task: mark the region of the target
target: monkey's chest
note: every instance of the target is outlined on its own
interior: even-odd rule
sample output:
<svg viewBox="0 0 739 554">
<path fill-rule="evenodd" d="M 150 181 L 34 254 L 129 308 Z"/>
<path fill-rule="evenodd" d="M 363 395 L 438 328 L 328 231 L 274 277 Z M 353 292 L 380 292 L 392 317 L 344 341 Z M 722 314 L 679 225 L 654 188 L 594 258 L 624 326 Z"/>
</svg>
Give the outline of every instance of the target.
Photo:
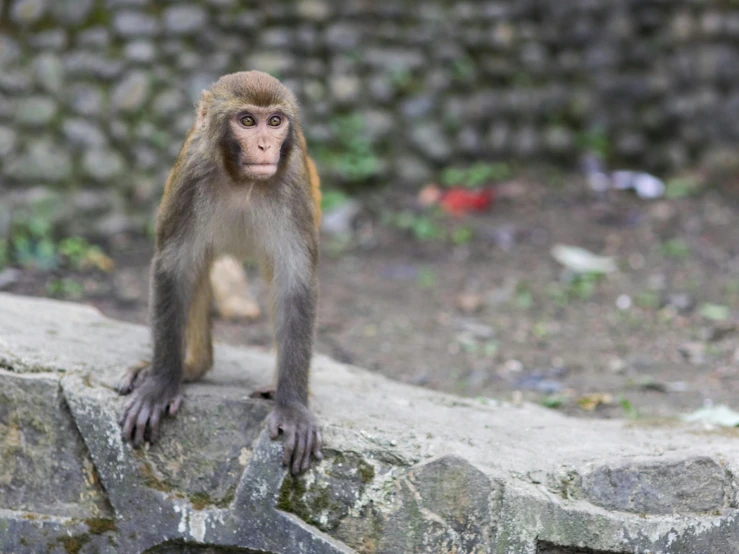
<svg viewBox="0 0 739 554">
<path fill-rule="evenodd" d="M 223 206 L 213 214 L 210 224 L 211 243 L 216 255 L 228 254 L 242 259 L 257 255 L 259 249 L 261 232 L 259 228 L 258 218 L 250 207 L 237 205 Z"/>
</svg>

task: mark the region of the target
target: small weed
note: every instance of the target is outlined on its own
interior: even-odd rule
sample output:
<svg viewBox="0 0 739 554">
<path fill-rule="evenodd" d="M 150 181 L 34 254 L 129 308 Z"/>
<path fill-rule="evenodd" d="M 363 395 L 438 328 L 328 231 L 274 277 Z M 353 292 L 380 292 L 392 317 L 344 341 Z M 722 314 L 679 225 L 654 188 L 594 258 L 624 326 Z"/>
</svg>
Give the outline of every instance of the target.
<svg viewBox="0 0 739 554">
<path fill-rule="evenodd" d="M 67 265 L 76 270 L 83 270 L 94 268 L 104 271 L 110 271 L 113 267 L 113 262 L 100 248 L 87 242 L 87 240 L 81 237 L 69 237 L 60 241 L 58 245 L 58 251 L 60 255 L 64 257 Z"/>
<path fill-rule="evenodd" d="M 95 268 L 105 271 L 112 269 L 113 263 L 99 247 L 90 244 L 82 237 L 71 237 L 59 240 L 54 237 L 51 213 L 53 206 L 47 203 L 40 203 L 33 207 L 15 214 L 10 227 L 10 231 L 7 239 L 0 239 L 0 267 L 8 265 L 17 265 L 24 268 L 48 271 L 63 267 L 79 270 Z"/>
<path fill-rule="evenodd" d="M 396 214 L 389 213 L 385 219 L 392 225 L 404 231 L 408 231 L 418 240 L 424 241 L 435 240 L 443 240 L 446 236 L 446 231 L 434 214 L 417 214 L 410 211 L 403 211 Z"/>
<path fill-rule="evenodd" d="M 376 176 L 380 169 L 380 161 L 374 151 L 372 143 L 365 132 L 365 122 L 361 115 L 353 114 L 339 117 L 332 124 L 335 140 L 329 145 L 317 145 L 314 149 L 317 159 L 321 165 L 335 172 L 338 177 L 349 184 L 359 184 L 370 180 Z"/>
<path fill-rule="evenodd" d="M 695 179 L 691 177 L 680 177 L 668 180 L 666 184 L 665 197 L 669 199 L 679 199 L 688 197 L 694 195 L 701 187 L 700 183 Z"/>
<path fill-rule="evenodd" d="M 64 278 L 60 279 L 55 279 L 48 282 L 46 287 L 48 295 L 62 298 L 73 299 L 78 299 L 82 298 L 84 290 L 81 284 L 69 278 Z"/>
<path fill-rule="evenodd" d="M 469 243 L 471 241 L 473 234 L 469 228 L 465 227 L 456 227 L 452 232 L 451 237 L 454 244 L 460 245 Z"/>
<path fill-rule="evenodd" d="M 440 178 L 443 185 L 449 187 L 458 186 L 468 188 L 478 188 L 489 183 L 499 181 L 503 181 L 510 178 L 512 173 L 509 165 L 503 162 L 493 163 L 487 163 L 482 162 L 471 165 L 467 168 L 452 167 L 444 169 L 441 174 Z"/>
<path fill-rule="evenodd" d="M 462 57 L 454 61 L 452 65 L 453 74 L 456 79 L 464 81 L 468 80 L 474 74 L 475 68 L 475 64 L 473 60 L 467 57 Z"/>
<path fill-rule="evenodd" d="M 732 299 L 736 299 L 739 295 L 739 279 L 730 279 L 725 286 L 725 292 L 728 297 Z M 0 246 L 0 260 L 2 259 L 1 244 Z"/>
<path fill-rule="evenodd" d="M 429 268 L 420 269 L 416 278 L 417 284 L 422 288 L 432 288 L 436 285 L 437 279 L 435 272 Z"/>
<path fill-rule="evenodd" d="M 564 307 L 568 305 L 570 299 L 565 288 L 559 283 L 549 283 L 546 287 L 545 291 L 548 297 L 557 305 L 561 307 Z"/>
<path fill-rule="evenodd" d="M 659 303 L 659 299 L 658 295 L 654 292 L 650 291 L 642 291 L 636 296 L 635 301 L 635 305 L 643 309 L 654 309 L 658 307 Z"/>
<path fill-rule="evenodd" d="M 409 91 L 412 87 L 413 83 L 413 77 L 411 73 L 407 70 L 403 69 L 399 69 L 390 73 L 390 81 L 396 90 L 401 92 L 405 92 Z"/>
<path fill-rule="evenodd" d="M 542 321 L 539 321 L 534 323 L 531 329 L 532 335 L 539 340 L 543 340 L 547 338 L 550 334 L 549 327 L 547 323 Z"/>
<path fill-rule="evenodd" d="M 322 191 L 321 204 L 321 208 L 323 212 L 330 211 L 346 203 L 350 198 L 343 192 L 339 190 L 334 189 L 330 190 Z"/>
<path fill-rule="evenodd" d="M 0 269 L 4 268 L 9 263 L 9 259 L 8 244 L 6 239 L 0 239 Z"/>
<path fill-rule="evenodd" d="M 662 244 L 661 248 L 663 255 L 677 259 L 685 259 L 689 257 L 691 253 L 690 247 L 682 239 L 671 239 Z"/>
<path fill-rule="evenodd" d="M 527 310 L 533 306 L 533 296 L 527 284 L 525 283 L 519 283 L 516 288 L 516 291 L 514 299 L 516 307 L 522 310 Z"/>
<path fill-rule="evenodd" d="M 604 278 L 603 274 L 594 272 L 574 274 L 565 284 L 557 283 L 552 283 L 548 285 L 546 291 L 548 296 L 558 305 L 562 307 L 566 306 L 573 300 L 588 300 L 592 298 L 596 292 L 598 283 Z"/>
<path fill-rule="evenodd" d="M 499 348 L 498 343 L 492 340 L 488 340 L 481 345 L 481 350 L 480 354 L 486 358 L 493 358 L 497 355 Z"/>
<path fill-rule="evenodd" d="M 639 414 L 637 410 L 631 403 L 631 402 L 624 397 L 619 395 L 618 400 L 619 404 L 624 411 L 626 415 L 629 419 L 635 419 L 639 418 Z"/>
<path fill-rule="evenodd" d="M 561 395 L 556 394 L 554 395 L 550 395 L 545 397 L 540 400 L 540 404 L 544 407 L 551 409 L 556 409 L 562 407 L 566 402 L 567 398 Z"/>
<path fill-rule="evenodd" d="M 588 300 L 594 295 L 597 284 L 604 276 L 600 273 L 590 272 L 588 273 L 577 274 L 568 282 L 566 291 L 569 297 L 584 300 Z"/>
<path fill-rule="evenodd" d="M 611 151 L 611 145 L 606 130 L 600 126 L 596 126 L 584 132 L 577 137 L 576 142 L 580 150 L 585 151 L 589 150 L 597 154 L 603 159 L 607 159 Z"/>
</svg>

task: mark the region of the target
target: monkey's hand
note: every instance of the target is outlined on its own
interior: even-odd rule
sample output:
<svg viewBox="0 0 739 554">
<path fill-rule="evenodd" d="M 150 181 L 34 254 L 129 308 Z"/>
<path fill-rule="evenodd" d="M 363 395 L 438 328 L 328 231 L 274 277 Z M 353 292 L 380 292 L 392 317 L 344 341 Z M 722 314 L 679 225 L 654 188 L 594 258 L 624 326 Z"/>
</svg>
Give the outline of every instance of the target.
<svg viewBox="0 0 739 554">
<path fill-rule="evenodd" d="M 284 435 L 284 444 L 283 465 L 290 465 L 293 475 L 309 469 L 311 453 L 318 460 L 324 459 L 321 451 L 322 443 L 321 429 L 317 421 L 307 406 L 299 403 L 293 403 L 285 406 L 276 406 L 268 418 L 267 422 L 270 435 L 273 440 L 278 438 L 281 430 Z"/>
<path fill-rule="evenodd" d="M 163 416 L 168 415 L 173 416 L 178 409 L 183 399 L 180 383 L 175 383 L 147 373 L 139 383 L 126 403 L 119 422 L 122 428 L 123 440 L 132 441 L 134 448 L 138 447 L 146 440 L 153 444 L 156 440 L 158 435 L 160 422 Z"/>
</svg>

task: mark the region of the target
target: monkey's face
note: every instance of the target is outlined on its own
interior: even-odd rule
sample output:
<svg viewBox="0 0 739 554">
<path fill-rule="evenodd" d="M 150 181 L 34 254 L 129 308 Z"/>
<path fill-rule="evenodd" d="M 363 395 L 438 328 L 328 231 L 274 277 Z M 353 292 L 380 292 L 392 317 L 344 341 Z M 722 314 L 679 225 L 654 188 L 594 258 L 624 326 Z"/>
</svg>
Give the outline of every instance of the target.
<svg viewBox="0 0 739 554">
<path fill-rule="evenodd" d="M 231 162 L 238 164 L 238 172 L 245 180 L 265 180 L 275 175 L 279 166 L 283 145 L 289 135 L 290 125 L 288 117 L 277 107 L 244 106 L 244 108 L 233 115 L 229 123 L 232 138 L 230 152 Z"/>
</svg>

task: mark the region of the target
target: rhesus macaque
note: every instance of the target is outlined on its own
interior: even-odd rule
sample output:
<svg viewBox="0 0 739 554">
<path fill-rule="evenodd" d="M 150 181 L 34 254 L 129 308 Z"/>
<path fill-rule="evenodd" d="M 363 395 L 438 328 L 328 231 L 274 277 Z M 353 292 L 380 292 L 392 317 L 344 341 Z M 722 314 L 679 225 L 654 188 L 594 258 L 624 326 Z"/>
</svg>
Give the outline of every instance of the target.
<svg viewBox="0 0 739 554">
<path fill-rule="evenodd" d="M 182 401 L 182 382 L 200 379 L 212 366 L 210 266 L 215 258 L 224 255 L 257 258 L 271 289 L 271 308 L 277 354 L 277 383 L 273 393 L 275 406 L 266 423 L 273 439 L 284 433 L 284 461 L 294 473 L 308 469 L 311 455 L 321 460 L 322 432 L 308 405 L 309 366 L 311 361 L 317 298 L 318 227 L 320 218 L 319 178 L 312 160 L 307 155 L 295 96 L 276 79 L 264 73 L 251 71 L 225 75 L 201 95 L 195 122 L 186 139 L 166 183 L 156 222 L 155 254 L 151 264 L 151 300 L 154 353 L 149 367 L 129 370 L 118 389 L 124 394 L 131 393 L 120 419 L 124 439 L 138 446 L 145 440 L 155 442 L 162 417 L 175 414 Z"/>
</svg>

